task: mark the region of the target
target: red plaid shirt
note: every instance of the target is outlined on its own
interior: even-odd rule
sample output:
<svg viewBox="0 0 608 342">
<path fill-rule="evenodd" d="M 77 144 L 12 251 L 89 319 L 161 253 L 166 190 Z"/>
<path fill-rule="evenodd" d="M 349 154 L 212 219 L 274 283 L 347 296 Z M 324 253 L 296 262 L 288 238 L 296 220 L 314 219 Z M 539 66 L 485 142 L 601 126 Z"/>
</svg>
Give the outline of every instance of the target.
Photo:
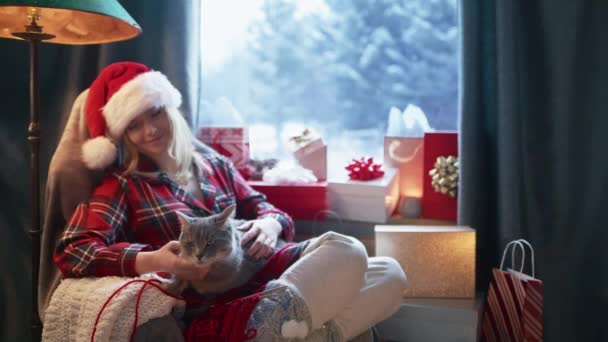
<svg viewBox="0 0 608 342">
<path fill-rule="evenodd" d="M 119 170 L 108 171 L 88 202 L 79 204 L 72 216 L 55 251 L 54 261 L 66 277 L 97 276 L 117 275 L 122 276 L 136 276 L 135 267 L 135 258 L 138 251 L 158 249 L 169 241 L 178 239 L 180 229 L 175 211 L 179 211 L 191 216 L 207 216 L 221 211 L 233 203 L 237 204 L 236 216 L 245 219 L 252 219 L 270 217 L 277 219 L 283 229 L 283 238 L 287 241 L 293 240 L 294 226 L 290 217 L 267 202 L 265 196 L 251 188 L 228 159 L 212 151 L 201 153 L 207 167 L 201 167 L 198 174 L 198 179 L 204 199 L 202 203 L 163 173 L 153 177 L 137 175 L 122 177 Z"/>
</svg>

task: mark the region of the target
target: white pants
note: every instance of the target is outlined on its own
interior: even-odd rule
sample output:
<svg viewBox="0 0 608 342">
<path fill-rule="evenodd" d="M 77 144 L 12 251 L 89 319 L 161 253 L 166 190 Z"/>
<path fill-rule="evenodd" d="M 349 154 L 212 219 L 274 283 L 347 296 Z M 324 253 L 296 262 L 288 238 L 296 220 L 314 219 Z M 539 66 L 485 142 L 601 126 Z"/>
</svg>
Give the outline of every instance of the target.
<svg viewBox="0 0 608 342">
<path fill-rule="evenodd" d="M 312 331 L 321 328 L 325 322 L 332 320 L 341 331 L 343 337 L 348 340 L 364 332 L 375 324 L 396 312 L 399 307 L 406 279 L 404 272 L 396 260 L 388 257 L 376 257 L 368 258 L 365 248 L 361 242 L 353 238 L 333 232 L 329 232 L 311 240 L 300 259 L 281 275 L 281 279 L 293 285 L 307 305 L 312 319 Z"/>
</svg>

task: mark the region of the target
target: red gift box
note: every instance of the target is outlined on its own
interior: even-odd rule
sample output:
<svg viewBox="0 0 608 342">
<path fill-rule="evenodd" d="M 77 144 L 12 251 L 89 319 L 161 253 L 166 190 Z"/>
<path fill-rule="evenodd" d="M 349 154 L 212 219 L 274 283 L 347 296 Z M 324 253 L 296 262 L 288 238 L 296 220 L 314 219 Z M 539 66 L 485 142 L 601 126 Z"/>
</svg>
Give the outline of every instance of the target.
<svg viewBox="0 0 608 342">
<path fill-rule="evenodd" d="M 447 195 L 435 191 L 432 185 L 432 180 L 429 174 L 430 170 L 434 168 L 435 163 L 438 157 L 442 156 L 446 157 L 451 156 L 458 157 L 458 136 L 456 132 L 435 132 L 431 133 L 425 133 L 424 140 L 424 161 L 423 184 L 423 196 L 421 202 L 422 207 L 421 218 L 456 221 L 457 217 L 457 197 L 453 198 Z"/>
<path fill-rule="evenodd" d="M 328 208 L 327 191 L 327 182 L 304 183 L 292 184 L 274 184 L 262 181 L 248 181 L 249 185 L 256 190 L 266 195 L 267 201 L 279 209 L 287 213 L 294 219 L 305 219 L 309 220 L 316 219 L 322 220 L 326 218 Z"/>
<path fill-rule="evenodd" d="M 233 127 L 204 127 L 199 129 L 197 136 L 198 139 L 212 148 L 219 153 L 229 158 L 234 164 L 239 171 L 246 170 L 248 167 L 250 153 L 248 132 L 247 128 Z"/>
</svg>

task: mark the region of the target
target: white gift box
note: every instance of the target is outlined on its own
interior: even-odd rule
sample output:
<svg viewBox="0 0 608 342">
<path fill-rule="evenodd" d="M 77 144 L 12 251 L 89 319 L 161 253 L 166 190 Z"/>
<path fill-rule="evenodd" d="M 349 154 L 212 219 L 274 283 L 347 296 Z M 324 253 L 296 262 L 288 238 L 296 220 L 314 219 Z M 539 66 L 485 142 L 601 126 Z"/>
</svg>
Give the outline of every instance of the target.
<svg viewBox="0 0 608 342">
<path fill-rule="evenodd" d="M 428 342 L 442 341 L 477 342 L 479 337 L 483 307 L 483 296 L 479 295 L 474 299 L 404 298 L 398 312 L 375 326 L 381 338 L 388 341 L 407 341 Z"/>
<path fill-rule="evenodd" d="M 425 226 L 403 225 L 375 225 L 375 232 L 376 245 L 375 250 L 377 256 L 389 256 L 395 258 L 401 265 L 407 275 L 407 281 L 403 296 L 408 297 L 474 298 L 475 293 L 475 273 L 476 233 L 473 229 L 463 226 Z"/>
<path fill-rule="evenodd" d="M 321 138 L 318 138 L 296 149 L 293 154 L 301 166 L 312 171 L 319 181 L 323 181 L 327 179 L 327 147 Z"/>
<path fill-rule="evenodd" d="M 398 179 L 399 175 L 396 169 L 390 168 L 385 170 L 385 174 L 382 178 L 366 181 L 351 180 L 346 178 L 341 180 L 332 180 L 328 182 L 328 193 L 330 208 L 343 219 L 347 220 L 380 223 L 385 223 L 394 211 L 399 197 Z"/>
</svg>

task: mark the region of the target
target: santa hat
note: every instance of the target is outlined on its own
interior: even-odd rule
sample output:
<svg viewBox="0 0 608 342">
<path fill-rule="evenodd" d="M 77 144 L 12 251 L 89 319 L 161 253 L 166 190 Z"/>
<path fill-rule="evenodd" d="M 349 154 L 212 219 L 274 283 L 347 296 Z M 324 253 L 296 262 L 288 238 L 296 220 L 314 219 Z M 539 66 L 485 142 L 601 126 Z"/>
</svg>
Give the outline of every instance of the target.
<svg viewBox="0 0 608 342">
<path fill-rule="evenodd" d="M 162 73 L 150 70 L 146 65 L 132 62 L 119 62 L 107 66 L 99 75 L 90 87 L 85 106 L 86 123 L 91 138 L 82 145 L 82 160 L 89 169 L 103 169 L 111 164 L 116 160 L 117 154 L 116 144 L 120 142 L 121 137 L 129 123 L 140 114 L 151 108 L 178 108 L 181 104 L 182 98 L 179 92 Z"/>
</svg>

